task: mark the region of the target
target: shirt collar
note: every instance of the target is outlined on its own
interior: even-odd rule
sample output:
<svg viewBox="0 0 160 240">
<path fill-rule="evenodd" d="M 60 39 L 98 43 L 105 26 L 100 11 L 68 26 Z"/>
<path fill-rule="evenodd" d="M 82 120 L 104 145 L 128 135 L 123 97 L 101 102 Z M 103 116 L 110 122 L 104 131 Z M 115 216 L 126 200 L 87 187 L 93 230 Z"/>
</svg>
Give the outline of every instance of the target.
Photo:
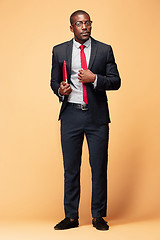
<svg viewBox="0 0 160 240">
<path fill-rule="evenodd" d="M 75 41 L 75 38 L 73 38 L 73 43 L 76 48 L 79 49 L 79 48 L 82 44 L 78 43 L 80 42 Z M 83 45 L 86 47 L 89 47 L 91 44 L 91 38 L 89 38 Z"/>
</svg>

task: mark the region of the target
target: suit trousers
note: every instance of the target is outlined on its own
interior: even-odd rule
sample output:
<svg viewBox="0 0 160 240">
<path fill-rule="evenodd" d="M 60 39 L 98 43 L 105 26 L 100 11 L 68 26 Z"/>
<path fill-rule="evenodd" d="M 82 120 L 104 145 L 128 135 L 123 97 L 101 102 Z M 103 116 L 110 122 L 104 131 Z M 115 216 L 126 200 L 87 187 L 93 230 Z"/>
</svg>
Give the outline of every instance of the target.
<svg viewBox="0 0 160 240">
<path fill-rule="evenodd" d="M 86 137 L 89 150 L 89 160 L 91 168 L 92 176 L 92 192 L 91 209 L 92 217 L 105 217 L 107 209 L 107 173 L 108 151 L 109 126 L 107 123 L 102 125 L 98 125 L 93 122 L 89 109 L 87 110 L 83 110 L 75 108 L 74 104 L 69 103 L 62 114 L 61 119 L 61 140 L 63 156 L 64 172 L 64 203 L 65 217 L 74 218 L 79 218 L 79 214 L 80 186 L 80 176 L 81 160 L 83 140 L 84 140 L 84 134 Z"/>
</svg>

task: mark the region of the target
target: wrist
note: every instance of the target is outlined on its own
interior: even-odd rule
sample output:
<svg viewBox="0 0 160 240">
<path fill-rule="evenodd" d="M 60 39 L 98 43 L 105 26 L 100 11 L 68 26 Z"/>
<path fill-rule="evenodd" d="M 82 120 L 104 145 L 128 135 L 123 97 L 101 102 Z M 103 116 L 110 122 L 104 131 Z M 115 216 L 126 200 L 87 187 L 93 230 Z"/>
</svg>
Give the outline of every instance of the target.
<svg viewBox="0 0 160 240">
<path fill-rule="evenodd" d="M 94 83 L 96 79 L 96 74 L 93 74 L 93 78 L 92 83 Z"/>
<path fill-rule="evenodd" d="M 63 96 L 60 92 L 60 87 L 58 90 L 58 94 L 61 98 Z"/>
</svg>

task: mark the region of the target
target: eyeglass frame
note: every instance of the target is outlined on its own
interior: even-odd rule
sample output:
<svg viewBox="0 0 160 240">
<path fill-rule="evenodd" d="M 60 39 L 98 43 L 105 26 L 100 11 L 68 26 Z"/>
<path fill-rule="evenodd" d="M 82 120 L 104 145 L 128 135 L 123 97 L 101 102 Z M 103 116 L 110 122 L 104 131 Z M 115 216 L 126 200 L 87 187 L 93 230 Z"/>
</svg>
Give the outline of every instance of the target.
<svg viewBox="0 0 160 240">
<path fill-rule="evenodd" d="M 78 27 L 82 27 L 84 23 L 86 27 L 87 26 L 91 26 L 92 22 L 93 21 L 88 21 L 88 20 L 84 22 L 82 21 L 78 21 L 72 24 L 73 27 L 75 25 Z M 75 24 L 80 23 L 80 26 L 78 26 Z M 86 25 L 87 21 L 89 24 L 90 25 Z"/>
</svg>

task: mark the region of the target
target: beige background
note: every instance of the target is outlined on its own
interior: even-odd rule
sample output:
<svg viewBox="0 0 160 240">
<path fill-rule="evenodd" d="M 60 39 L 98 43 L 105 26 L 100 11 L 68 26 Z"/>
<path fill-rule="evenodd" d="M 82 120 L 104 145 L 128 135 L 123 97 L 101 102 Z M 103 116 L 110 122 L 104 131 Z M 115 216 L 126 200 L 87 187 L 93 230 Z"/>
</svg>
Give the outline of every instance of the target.
<svg viewBox="0 0 160 240">
<path fill-rule="evenodd" d="M 160 129 L 159 125 L 160 115 L 160 101 L 159 91 L 160 87 L 159 46 L 160 39 L 159 26 L 159 18 L 160 2 L 156 0 L 106 0 L 78 2 L 72 0 L 59 2 L 52 0 L 41 1 L 35 0 L 4 0 L 0 0 L 0 26 L 1 37 L 0 52 L 0 61 L 1 65 L 0 78 L 1 83 L 0 92 L 1 118 L 0 116 L 1 145 L 0 168 L 0 220 L 43 219 L 58 220 L 64 217 L 63 202 L 63 169 L 59 130 L 60 124 L 57 120 L 60 106 L 57 98 L 50 88 L 51 54 L 54 45 L 71 39 L 73 35 L 69 30 L 69 15 L 80 7 L 89 12 L 93 21 L 92 36 L 96 39 L 112 45 L 122 80 L 122 85 L 120 91 L 112 91 L 108 93 L 111 118 L 109 150 L 108 180 L 108 219 L 112 220 L 117 219 L 132 221 L 160 217 L 160 189 L 159 185 L 160 179 L 159 143 Z M 91 175 L 88 160 L 88 149 L 85 141 L 83 151 L 81 178 L 81 186 L 80 217 L 82 223 L 89 223 L 91 216 L 90 210 L 91 192 Z"/>
</svg>

